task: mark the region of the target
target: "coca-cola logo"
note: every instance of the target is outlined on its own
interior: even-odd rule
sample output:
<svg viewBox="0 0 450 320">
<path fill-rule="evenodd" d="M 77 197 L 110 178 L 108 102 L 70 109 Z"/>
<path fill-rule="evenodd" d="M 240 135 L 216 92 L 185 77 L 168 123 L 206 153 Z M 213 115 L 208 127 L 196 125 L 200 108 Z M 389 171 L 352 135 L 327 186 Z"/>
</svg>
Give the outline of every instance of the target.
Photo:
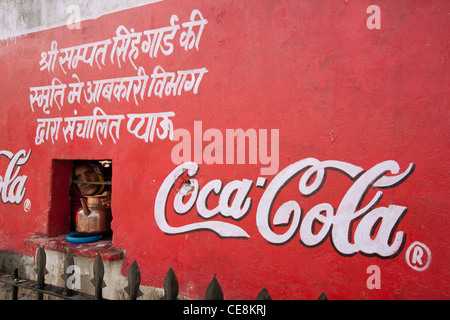
<svg viewBox="0 0 450 320">
<path fill-rule="evenodd" d="M 28 151 L 28 153 L 24 150 L 20 150 L 15 154 L 9 151 L 5 150 L 0 150 L 0 164 L 3 169 L 3 162 L 5 157 L 9 162 L 6 167 L 6 170 L 3 176 L 0 174 L 0 197 L 3 204 L 20 204 L 24 198 L 26 190 L 25 185 L 28 177 L 25 175 L 19 175 L 22 166 L 27 163 L 29 159 L 31 154 L 31 150 Z"/>
<path fill-rule="evenodd" d="M 413 171 L 415 165 L 411 163 L 405 171 L 401 172 L 398 163 L 392 160 L 384 161 L 367 170 L 349 163 L 334 160 L 322 161 L 312 158 L 307 158 L 294 163 L 279 172 L 267 186 L 267 178 L 257 177 L 256 186 L 265 190 L 257 205 L 256 216 L 256 223 L 259 234 L 272 244 L 282 245 L 290 241 L 298 233 L 302 244 L 308 247 L 318 246 L 328 238 L 337 252 L 344 255 L 351 255 L 361 253 L 383 257 L 393 257 L 401 251 L 406 237 L 406 233 L 397 230 L 398 224 L 407 211 L 407 207 L 391 204 L 387 207 L 377 206 L 383 195 L 381 190 L 395 187 L 402 183 Z M 248 179 L 235 180 L 224 185 L 220 179 L 212 180 L 201 188 L 196 178 L 200 169 L 195 162 L 186 162 L 175 168 L 164 180 L 156 196 L 154 209 L 155 219 L 160 230 L 169 235 L 183 234 L 188 232 L 211 231 L 223 238 L 250 238 L 249 234 L 237 224 L 247 216 L 253 201 L 249 194 L 256 182 Z M 350 178 L 353 183 L 347 191 L 336 210 L 330 203 L 319 203 L 305 213 L 297 201 L 291 200 L 284 203 L 274 212 L 274 202 L 281 191 L 297 176 L 301 175 L 298 185 L 299 196 L 311 196 L 320 190 L 326 181 L 327 170 L 335 170 Z M 172 203 L 175 215 L 184 215 L 190 212 L 196 207 L 197 214 L 203 221 L 177 226 L 169 223 L 167 207 L 170 194 L 174 189 L 178 190 Z M 210 208 L 207 203 L 212 194 L 219 197 L 218 204 L 215 208 Z M 231 218 L 233 222 L 215 221 L 211 220 L 219 215 L 225 218 Z M 370 189 L 378 189 L 372 199 L 365 199 Z M 290 226 L 281 234 L 273 230 L 278 226 Z M 314 227 L 316 223 L 322 225 L 318 233 Z M 357 226 L 353 227 L 354 221 L 358 221 Z M 360 203 L 367 203 L 362 208 Z M 180 186 L 180 177 L 183 181 Z"/>
</svg>

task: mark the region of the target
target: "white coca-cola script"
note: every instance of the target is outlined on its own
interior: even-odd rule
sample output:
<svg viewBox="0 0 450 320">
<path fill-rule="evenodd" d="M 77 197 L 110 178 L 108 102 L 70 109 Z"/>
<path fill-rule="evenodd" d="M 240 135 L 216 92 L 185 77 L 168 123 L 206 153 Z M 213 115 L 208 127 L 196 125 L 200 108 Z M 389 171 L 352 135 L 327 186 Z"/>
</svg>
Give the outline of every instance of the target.
<svg viewBox="0 0 450 320">
<path fill-rule="evenodd" d="M 5 150 L 0 150 L 0 161 L 4 162 L 4 157 L 9 160 L 9 164 L 7 166 L 5 174 L 2 177 L 0 174 L 0 197 L 3 204 L 20 204 L 24 197 L 26 191 L 25 184 L 27 180 L 27 176 L 25 175 L 19 176 L 20 171 L 22 166 L 27 162 L 31 154 L 31 150 L 28 151 L 28 153 L 24 150 L 20 150 L 15 154 L 9 151 Z"/>
<path fill-rule="evenodd" d="M 307 158 L 294 163 L 278 173 L 266 188 L 267 178 L 257 178 L 256 186 L 265 190 L 258 203 L 256 214 L 256 224 L 261 236 L 272 244 L 282 245 L 291 240 L 298 231 L 301 243 L 308 247 L 319 246 L 329 235 L 334 249 L 344 256 L 362 253 L 386 258 L 396 256 L 402 248 L 406 237 L 405 232 L 396 230 L 400 221 L 407 211 L 406 207 L 392 204 L 387 207 L 376 207 L 384 194 L 378 189 L 372 199 L 364 199 L 371 188 L 380 189 L 393 188 L 403 182 L 413 171 L 415 165 L 411 163 L 405 171 L 401 172 L 398 163 L 392 160 L 384 161 L 367 170 L 349 163 L 334 160 L 322 161 L 312 158 Z M 195 178 L 199 171 L 198 165 L 194 162 L 186 162 L 175 168 L 164 180 L 156 196 L 154 209 L 155 219 L 160 230 L 169 235 L 174 235 L 198 231 L 212 231 L 222 238 L 250 238 L 249 234 L 236 224 L 248 214 L 253 199 L 248 196 L 255 182 L 247 179 L 231 181 L 224 186 L 221 180 L 212 180 L 201 188 Z M 334 170 L 346 175 L 353 183 L 342 199 L 336 210 L 330 203 L 319 203 L 303 215 L 302 209 L 297 201 L 291 200 L 283 203 L 273 215 L 273 205 L 281 190 L 297 176 L 301 174 L 298 187 L 301 196 L 311 196 L 320 190 L 325 183 L 327 170 Z M 187 179 L 174 197 L 173 206 L 175 214 L 183 215 L 191 211 L 195 204 L 199 217 L 206 220 L 176 227 L 169 224 L 167 217 L 167 205 L 170 195 L 183 175 L 187 175 Z M 219 198 L 218 205 L 214 208 L 208 208 L 207 201 L 213 192 Z M 234 219 L 233 223 L 209 220 L 218 215 Z M 277 234 L 271 226 L 288 226 L 283 233 Z M 313 226 L 317 223 L 322 225 L 318 233 Z M 359 220 L 356 229 L 352 225 L 355 220 Z M 366 205 L 360 209 L 363 199 Z M 373 229 L 379 230 L 374 234 Z"/>
</svg>

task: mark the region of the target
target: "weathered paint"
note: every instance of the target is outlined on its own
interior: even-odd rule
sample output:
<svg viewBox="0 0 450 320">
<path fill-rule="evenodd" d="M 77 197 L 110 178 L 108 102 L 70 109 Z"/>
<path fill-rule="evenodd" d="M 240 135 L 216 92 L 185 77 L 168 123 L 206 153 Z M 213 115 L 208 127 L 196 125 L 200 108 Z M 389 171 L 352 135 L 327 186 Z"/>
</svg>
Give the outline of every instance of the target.
<svg viewBox="0 0 450 320">
<path fill-rule="evenodd" d="M 31 33 L 63 26 L 67 26 L 72 29 L 80 26 L 82 22 L 87 20 L 96 19 L 104 15 L 158 2 L 163 0 L 110 0 L 106 1 L 84 0 L 17 0 L 13 1 L 2 1 L 0 4 L 0 40 L 15 38 Z"/>
<path fill-rule="evenodd" d="M 142 277 L 141 285 L 160 287 L 168 269 L 173 268 L 180 284 L 180 293 L 192 298 L 202 297 L 211 278 L 216 274 L 226 298 L 254 299 L 264 285 L 273 299 L 316 299 L 322 291 L 331 299 L 433 299 L 449 297 L 447 240 L 448 220 L 448 83 L 448 1 L 213 1 L 163 1 L 82 21 L 79 29 L 63 26 L 28 34 L 0 45 L 1 86 L 0 151 L 1 200 L 0 211 L 0 249 L 26 253 L 26 239 L 36 235 L 51 236 L 66 232 L 68 220 L 67 186 L 71 159 L 111 159 L 113 163 L 113 247 L 124 249 L 123 275 L 134 260 L 138 262 Z M 93 47 L 104 48 L 106 54 L 69 66 L 63 49 L 83 45 Z M 97 80 L 114 79 L 118 91 L 121 81 L 135 81 L 128 94 L 105 89 L 98 98 L 90 94 Z M 166 27 L 162 50 L 153 51 L 145 31 Z M 230 138 L 247 134 L 257 143 L 248 156 L 239 159 L 242 149 Z M 100 124 L 84 139 L 74 122 L 96 118 Z M 157 75 L 173 71 L 184 87 L 162 87 Z M 37 98 L 47 85 L 54 85 L 57 92 L 49 106 Z M 121 56 L 119 35 L 136 33 L 125 54 Z M 144 134 L 150 119 L 158 122 L 153 137 Z M 85 84 L 79 102 L 74 90 L 79 83 Z M 189 34 L 189 21 L 198 21 Z M 59 50 L 53 66 L 50 57 Z M 269 164 L 270 150 L 277 154 Z M 271 149 L 271 140 L 279 142 Z"/>
</svg>

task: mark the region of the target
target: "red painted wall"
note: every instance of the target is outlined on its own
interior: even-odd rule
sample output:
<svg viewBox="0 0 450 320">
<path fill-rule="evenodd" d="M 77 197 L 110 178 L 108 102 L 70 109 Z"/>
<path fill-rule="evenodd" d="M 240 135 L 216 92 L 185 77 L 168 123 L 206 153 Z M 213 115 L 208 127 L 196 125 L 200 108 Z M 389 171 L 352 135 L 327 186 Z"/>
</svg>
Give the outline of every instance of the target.
<svg viewBox="0 0 450 320">
<path fill-rule="evenodd" d="M 166 271 L 172 266 L 180 282 L 180 293 L 192 298 L 201 298 L 214 274 L 219 280 L 226 298 L 254 299 L 264 285 L 274 299 L 316 299 L 322 291 L 331 299 L 430 299 L 449 298 L 448 207 L 449 110 L 447 104 L 449 81 L 448 48 L 449 42 L 448 1 L 200 1 L 165 1 L 81 22 L 81 29 L 54 28 L 2 42 L 0 48 L 0 151 L 1 200 L 0 209 L 0 250 L 25 251 L 24 238 L 61 232 L 67 208 L 58 209 L 58 177 L 66 168 L 58 160 L 87 159 L 113 159 L 113 246 L 125 250 L 124 274 L 134 259 L 139 263 L 143 285 L 161 287 Z M 119 98 L 105 90 L 97 101 L 88 102 L 89 95 L 70 101 L 71 84 L 83 82 L 85 91 L 94 81 L 147 75 L 143 97 L 138 86 Z M 270 138 L 256 147 L 256 164 L 246 157 L 243 164 L 227 160 L 227 129 L 253 129 L 260 142 L 265 128 Z M 110 39 L 103 64 L 100 55 L 91 64 L 80 61 L 69 69 L 62 49 Z M 157 65 L 167 72 L 196 70 L 197 87 L 187 84 L 159 97 L 158 78 L 151 78 Z M 70 118 L 109 115 L 110 124 L 120 119 L 120 130 L 109 126 L 107 134 L 99 124 L 88 138 L 79 137 L 76 126 L 70 138 Z M 145 50 L 146 30 L 178 25 L 173 37 L 162 38 L 163 49 L 152 56 Z M 207 209 L 220 208 L 222 214 L 206 219 L 198 214 L 197 202 L 193 197 L 212 180 L 222 203 L 210 188 Z M 195 188 L 183 201 L 194 206 L 182 215 L 173 211 L 177 188 L 190 174 Z M 52 84 L 66 84 L 64 96 L 53 95 L 52 106 L 39 105 L 35 88 Z M 159 116 L 153 142 L 137 138 L 148 123 L 131 116 L 167 112 L 167 120 Z M 143 32 L 122 56 L 111 55 L 118 34 Z M 279 167 L 265 175 L 261 148 L 271 144 L 271 132 L 280 134 L 274 141 L 272 164 Z M 193 176 L 194 165 L 177 180 L 183 167 L 176 171 L 180 155 L 198 163 L 198 174 Z M 192 47 L 183 48 L 183 36 L 188 35 L 192 12 L 194 21 L 203 21 L 201 34 L 198 25 L 193 28 Z M 59 51 L 54 67 L 45 68 L 53 42 Z M 59 119 L 57 130 L 40 131 L 47 119 Z M 178 155 L 190 135 L 191 151 Z M 378 274 L 380 289 L 368 287 Z M 264 187 L 258 187 L 258 176 L 268 178 Z M 210 163 L 211 155 L 222 159 L 224 164 Z M 380 15 L 366 9 L 377 4 Z M 203 136 L 206 131 L 217 139 L 223 137 L 223 142 Z M 208 158 L 212 147 L 223 146 L 223 158 L 218 147 Z M 162 129 L 175 134 L 172 142 Z M 380 29 L 368 27 L 380 20 Z M 233 186 L 241 186 L 233 198 Z M 377 229 L 374 221 L 384 218 Z M 276 197 L 271 208 L 271 194 Z M 314 222 L 315 230 L 307 227 Z"/>
</svg>

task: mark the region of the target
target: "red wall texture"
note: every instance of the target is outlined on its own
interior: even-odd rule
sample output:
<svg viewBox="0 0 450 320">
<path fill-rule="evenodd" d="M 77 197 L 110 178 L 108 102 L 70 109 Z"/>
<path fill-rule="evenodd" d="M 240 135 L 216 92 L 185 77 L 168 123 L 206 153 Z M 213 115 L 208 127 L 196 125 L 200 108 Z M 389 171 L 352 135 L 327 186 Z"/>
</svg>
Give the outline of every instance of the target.
<svg viewBox="0 0 450 320">
<path fill-rule="evenodd" d="M 24 240 L 32 236 L 64 233 L 68 212 L 60 200 L 69 182 L 58 181 L 67 169 L 61 160 L 86 159 L 111 159 L 113 164 L 112 186 L 113 246 L 125 250 L 123 274 L 135 259 L 140 267 L 143 285 L 160 287 L 167 270 L 172 266 L 180 282 L 180 294 L 200 299 L 215 274 L 227 298 L 254 299 L 264 285 L 274 299 L 315 299 L 324 291 L 329 299 L 449 299 L 448 245 L 449 120 L 448 95 L 449 1 L 426 1 L 174 1 L 165 1 L 80 22 L 80 28 L 57 27 L 0 43 L 0 151 L 0 250 L 25 252 Z"/>
</svg>

